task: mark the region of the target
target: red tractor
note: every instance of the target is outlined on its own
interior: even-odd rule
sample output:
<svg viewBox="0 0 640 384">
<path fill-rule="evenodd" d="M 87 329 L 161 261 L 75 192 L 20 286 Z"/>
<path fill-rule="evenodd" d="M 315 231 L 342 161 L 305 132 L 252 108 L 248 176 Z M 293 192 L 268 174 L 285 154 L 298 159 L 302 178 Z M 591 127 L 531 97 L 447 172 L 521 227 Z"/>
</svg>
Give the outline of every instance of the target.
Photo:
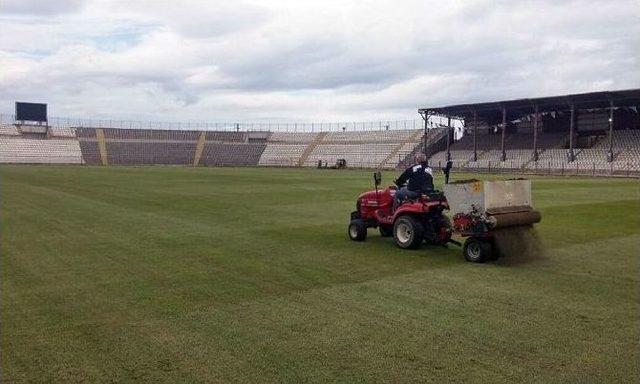
<svg viewBox="0 0 640 384">
<path fill-rule="evenodd" d="M 492 181 L 467 180 L 446 184 L 444 189 L 449 199 L 440 191 L 430 192 L 412 200 L 406 200 L 393 211 L 393 204 L 396 188 L 392 186 L 382 190 L 377 189 L 381 182 L 380 172 L 374 173 L 375 191 L 366 192 L 360 195 L 356 204 L 356 211 L 352 212 L 348 232 L 350 239 L 356 241 L 365 241 L 368 228 L 378 228 L 382 237 L 393 236 L 397 245 L 401 248 L 417 248 L 424 242 L 433 245 L 443 245 L 450 242 L 462 247 L 464 257 L 468 261 L 480 263 L 496 259 L 499 253 L 494 244 L 496 231 L 511 227 L 531 226 L 541 220 L 541 214 L 533 209 L 531 198 L 531 184 L 529 180 L 519 179 Z M 464 245 L 451 238 L 453 233 L 466 238 Z M 453 225 L 443 211 L 452 209 Z"/>
<path fill-rule="evenodd" d="M 447 200 L 442 192 L 436 191 L 423 195 L 413 200 L 406 200 L 393 212 L 393 203 L 397 187 L 391 186 L 382 190 L 377 189 L 381 182 L 381 172 L 374 173 L 375 191 L 366 192 L 360 195 L 356 204 L 356 211 L 351 213 L 351 221 L 348 228 L 349 237 L 355 241 L 365 241 L 368 228 L 378 228 L 382 237 L 394 237 L 396 243 L 400 248 L 409 249 L 416 249 L 424 242 L 433 245 L 443 245 L 451 241 L 452 229 L 449 218 L 442 211 L 450 209 Z"/>
</svg>

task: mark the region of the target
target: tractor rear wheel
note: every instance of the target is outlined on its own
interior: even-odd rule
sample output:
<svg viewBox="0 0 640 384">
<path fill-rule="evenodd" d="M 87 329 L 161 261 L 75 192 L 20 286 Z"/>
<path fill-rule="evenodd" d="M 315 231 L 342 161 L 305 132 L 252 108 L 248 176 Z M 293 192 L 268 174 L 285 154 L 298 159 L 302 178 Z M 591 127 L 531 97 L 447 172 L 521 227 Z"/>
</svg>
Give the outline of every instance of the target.
<svg viewBox="0 0 640 384">
<path fill-rule="evenodd" d="M 413 217 L 405 215 L 400 217 L 395 221 L 393 229 L 393 235 L 396 243 L 400 248 L 407 249 L 415 249 L 420 246 L 424 238 L 424 229 L 422 223 Z"/>
<path fill-rule="evenodd" d="M 365 241 L 367 234 L 367 227 L 364 221 L 359 219 L 355 219 L 350 222 L 348 229 L 348 234 L 351 240 L 356 241 Z"/>
<path fill-rule="evenodd" d="M 442 214 L 432 226 L 436 226 L 430 231 L 425 231 L 425 242 L 429 245 L 445 245 L 449 240 L 453 231 L 453 227 L 450 219 L 446 215 Z"/>
<path fill-rule="evenodd" d="M 466 260 L 470 262 L 483 263 L 488 260 L 492 259 L 492 246 L 490 242 L 479 239 L 477 238 L 471 237 L 466 239 L 463 248 L 463 253 Z"/>
</svg>

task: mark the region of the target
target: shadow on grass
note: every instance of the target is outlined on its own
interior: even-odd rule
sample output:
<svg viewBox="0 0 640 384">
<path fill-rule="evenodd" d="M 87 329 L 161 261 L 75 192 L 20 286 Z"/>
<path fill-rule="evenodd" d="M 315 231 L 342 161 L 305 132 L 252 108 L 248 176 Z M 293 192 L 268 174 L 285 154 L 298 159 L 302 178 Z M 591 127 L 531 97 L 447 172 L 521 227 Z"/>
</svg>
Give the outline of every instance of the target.
<svg viewBox="0 0 640 384">
<path fill-rule="evenodd" d="M 396 258 L 404 258 L 415 261 L 420 260 L 428 262 L 424 267 L 444 267 L 463 264 L 465 261 L 462 255 L 461 248 L 453 244 L 441 245 L 430 245 L 423 243 L 418 249 L 402 249 L 397 246 L 393 237 L 382 237 L 375 231 L 370 230 L 366 241 L 370 247 L 375 247 L 376 251 L 385 255 Z M 357 243 L 350 240 L 346 235 L 347 242 L 356 245 Z"/>
</svg>

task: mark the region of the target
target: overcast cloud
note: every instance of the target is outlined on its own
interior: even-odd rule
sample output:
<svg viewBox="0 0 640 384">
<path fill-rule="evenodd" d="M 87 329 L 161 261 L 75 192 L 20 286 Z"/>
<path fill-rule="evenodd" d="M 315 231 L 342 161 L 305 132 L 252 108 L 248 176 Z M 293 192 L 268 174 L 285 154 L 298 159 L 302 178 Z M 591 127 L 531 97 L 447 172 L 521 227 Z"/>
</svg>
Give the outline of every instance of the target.
<svg viewBox="0 0 640 384">
<path fill-rule="evenodd" d="M 640 87 L 640 1 L 618 1 L 392 1 L 249 1 L 1 0 L 0 5 L 0 111 L 11 112 L 15 100 L 48 102 L 51 115 L 102 118 L 226 121 L 310 120 L 319 121 L 397 119 L 414 118 L 418 107 L 456 103 Z"/>
</svg>

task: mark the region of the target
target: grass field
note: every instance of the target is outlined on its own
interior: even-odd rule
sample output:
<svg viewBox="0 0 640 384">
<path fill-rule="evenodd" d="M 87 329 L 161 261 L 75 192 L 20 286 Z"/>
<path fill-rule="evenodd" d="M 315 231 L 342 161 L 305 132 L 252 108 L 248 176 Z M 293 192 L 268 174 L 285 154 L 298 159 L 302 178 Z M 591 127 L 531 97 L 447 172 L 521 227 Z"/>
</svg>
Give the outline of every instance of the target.
<svg viewBox="0 0 640 384">
<path fill-rule="evenodd" d="M 371 230 L 366 243 L 350 242 L 345 228 L 358 193 L 371 188 L 370 172 L 287 169 L 59 167 L 0 167 L 1 186 L 2 382 L 369 382 L 569 382 L 580 383 L 635 382 L 638 378 L 640 209 L 638 180 L 616 179 L 534 178 L 534 201 L 544 217 L 537 230 L 544 252 L 517 263 L 518 255 L 485 266 L 464 262 L 458 247 L 401 251 Z"/>
</svg>

